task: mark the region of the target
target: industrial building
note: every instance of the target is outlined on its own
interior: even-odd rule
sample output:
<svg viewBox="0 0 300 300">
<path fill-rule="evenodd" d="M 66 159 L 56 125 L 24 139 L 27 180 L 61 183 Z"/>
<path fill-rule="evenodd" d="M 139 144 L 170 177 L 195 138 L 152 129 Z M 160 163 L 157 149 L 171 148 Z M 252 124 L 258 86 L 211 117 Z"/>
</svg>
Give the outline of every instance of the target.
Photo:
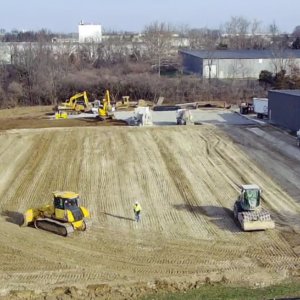
<svg viewBox="0 0 300 300">
<path fill-rule="evenodd" d="M 268 94 L 268 98 L 269 100 L 268 104 L 269 116 L 270 123 L 274 124 L 289 130 L 293 132 L 300 130 L 300 90 L 270 90 Z"/>
<path fill-rule="evenodd" d="M 291 68 L 296 67 L 300 68 L 300 50 L 294 50 L 289 49 L 280 51 L 266 50 L 203 50 L 199 51 L 185 50 L 178 51 L 182 55 L 183 71 L 190 74 L 194 73 L 204 78 L 238 78 L 236 79 L 249 78 L 258 79 L 261 71 L 266 70 L 275 73 L 283 69 L 289 74 Z"/>
<path fill-rule="evenodd" d="M 86 24 L 81 21 L 81 22 L 78 26 L 79 39 L 79 43 L 100 43 L 102 40 L 102 29 L 101 25 L 90 24 Z"/>
</svg>

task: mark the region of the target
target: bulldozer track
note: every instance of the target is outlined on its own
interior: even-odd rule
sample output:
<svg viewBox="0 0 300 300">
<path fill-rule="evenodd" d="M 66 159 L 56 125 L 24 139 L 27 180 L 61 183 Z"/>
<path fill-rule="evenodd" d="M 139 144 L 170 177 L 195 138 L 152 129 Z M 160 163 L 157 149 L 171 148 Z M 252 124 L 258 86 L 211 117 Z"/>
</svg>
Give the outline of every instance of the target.
<svg viewBox="0 0 300 300">
<path fill-rule="evenodd" d="M 297 236 L 292 234 L 300 225 L 299 217 L 300 209 L 299 202 L 293 198 L 268 174 L 245 154 L 241 147 L 219 129 L 209 125 L 191 127 L 186 126 L 155 128 L 73 128 L 6 132 L 0 135 L 0 157 L 7 171 L 0 170 L 1 199 L 0 234 L 0 290 L 8 287 L 14 290 L 19 286 L 35 289 L 78 283 L 84 285 L 100 282 L 128 282 L 161 278 L 171 278 L 175 280 L 187 280 L 193 276 L 210 276 L 214 274 L 225 274 L 238 281 L 245 272 L 276 275 L 279 270 L 297 270 L 300 265 L 300 257 L 294 250 L 297 245 Z M 28 208 L 46 204 L 53 200 L 49 196 L 53 190 L 76 190 L 82 197 L 82 205 L 90 209 L 93 224 L 87 232 L 76 232 L 68 239 L 28 227 L 20 229 L 14 219 Z M 234 223 L 232 209 L 238 194 L 238 185 L 249 182 L 258 183 L 263 189 L 263 205 L 268 209 L 278 225 L 275 230 L 262 232 L 245 233 Z M 135 222 L 132 207 L 137 199 L 142 205 L 142 219 L 140 223 Z M 287 240 L 284 235 L 287 230 L 294 239 Z"/>
<path fill-rule="evenodd" d="M 34 225 L 36 229 L 41 229 L 47 231 L 66 237 L 71 235 L 74 231 L 72 225 L 66 223 L 66 224 L 53 220 L 49 219 L 44 219 L 40 218 L 35 220 Z"/>
</svg>

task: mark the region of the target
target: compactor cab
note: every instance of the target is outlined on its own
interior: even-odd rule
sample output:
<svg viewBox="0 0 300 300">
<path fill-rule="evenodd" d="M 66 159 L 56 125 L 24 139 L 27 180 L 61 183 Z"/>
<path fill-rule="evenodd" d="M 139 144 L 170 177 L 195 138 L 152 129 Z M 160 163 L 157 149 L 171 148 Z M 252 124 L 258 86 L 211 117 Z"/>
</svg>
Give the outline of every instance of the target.
<svg viewBox="0 0 300 300">
<path fill-rule="evenodd" d="M 257 185 L 253 184 L 247 185 L 242 185 L 240 194 L 237 200 L 234 205 L 234 217 L 236 221 L 241 225 L 242 230 L 247 231 L 261 230 L 272 229 L 275 227 L 275 223 L 271 218 L 270 213 L 265 209 L 261 207 L 261 195 L 262 191 Z"/>
<path fill-rule="evenodd" d="M 297 132 L 297 146 L 300 147 L 300 128 Z"/>
<path fill-rule="evenodd" d="M 24 222 L 22 226 L 33 225 L 37 228 L 52 232 L 63 236 L 67 236 L 76 230 L 83 231 L 87 229 L 90 225 L 90 215 L 89 211 L 85 207 L 79 206 L 79 195 L 76 193 L 67 191 L 59 192 L 53 192 L 54 199 L 53 200 L 53 204 L 44 206 L 37 208 L 32 208 L 27 210 L 24 215 Z"/>
<path fill-rule="evenodd" d="M 128 124 L 131 126 L 152 126 L 153 124 L 152 117 L 152 113 L 149 107 L 136 107 L 134 111 L 134 116 L 128 119 Z"/>
<path fill-rule="evenodd" d="M 260 188 L 256 185 L 243 185 L 241 191 L 240 198 L 239 196 L 240 203 L 243 209 L 247 211 L 252 211 L 258 209 L 260 206 L 260 196 L 261 192 Z"/>
<path fill-rule="evenodd" d="M 193 119 L 190 110 L 186 109 L 178 109 L 176 113 L 176 119 L 177 125 L 189 125 L 193 124 Z"/>
</svg>

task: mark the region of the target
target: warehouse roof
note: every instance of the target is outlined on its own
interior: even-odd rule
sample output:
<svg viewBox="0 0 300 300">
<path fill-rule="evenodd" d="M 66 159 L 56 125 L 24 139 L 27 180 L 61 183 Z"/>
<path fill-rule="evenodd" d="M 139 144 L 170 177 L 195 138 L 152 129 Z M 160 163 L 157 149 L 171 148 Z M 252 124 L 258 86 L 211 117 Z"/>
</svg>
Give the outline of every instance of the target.
<svg viewBox="0 0 300 300">
<path fill-rule="evenodd" d="M 300 96 L 300 89 L 296 89 L 298 90 L 271 90 L 268 92 L 273 92 L 278 93 L 287 94 L 295 96 Z"/>
<path fill-rule="evenodd" d="M 278 58 L 276 57 L 285 58 L 300 58 L 300 50 L 287 49 L 282 51 L 268 50 L 198 50 L 200 51 L 192 50 L 180 50 L 180 53 L 185 54 L 204 59 L 257 59 Z"/>
</svg>

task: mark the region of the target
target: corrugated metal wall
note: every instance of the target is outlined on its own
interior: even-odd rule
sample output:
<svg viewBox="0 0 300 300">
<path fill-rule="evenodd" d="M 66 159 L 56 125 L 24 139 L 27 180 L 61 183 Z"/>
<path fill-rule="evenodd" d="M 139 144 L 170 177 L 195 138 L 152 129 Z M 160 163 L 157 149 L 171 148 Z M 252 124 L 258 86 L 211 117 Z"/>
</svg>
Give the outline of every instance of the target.
<svg viewBox="0 0 300 300">
<path fill-rule="evenodd" d="M 184 71 L 187 73 L 195 73 L 206 78 L 210 77 L 207 71 L 207 66 L 209 66 L 213 72 L 212 77 L 221 78 L 235 78 L 239 79 L 246 78 L 253 78 L 258 79 L 259 75 L 262 70 L 267 70 L 274 73 L 276 70 L 275 66 L 279 67 L 279 66 L 283 65 L 288 74 L 290 73 L 292 67 L 300 67 L 300 58 L 288 59 L 281 59 L 280 61 L 281 65 L 279 63 L 276 59 L 269 58 L 259 59 L 261 58 L 251 59 L 237 59 L 233 58 L 227 59 L 221 58 L 223 59 L 214 58 L 216 59 L 206 58 L 202 59 L 202 58 L 186 53 L 181 53 Z M 213 51 L 210 56 L 213 57 Z"/>
<path fill-rule="evenodd" d="M 296 131 L 300 129 L 300 95 L 294 95 L 287 93 L 276 91 L 269 91 L 268 95 L 269 101 L 268 105 L 270 122 L 277 125 L 281 126 L 292 131 Z"/>
</svg>

